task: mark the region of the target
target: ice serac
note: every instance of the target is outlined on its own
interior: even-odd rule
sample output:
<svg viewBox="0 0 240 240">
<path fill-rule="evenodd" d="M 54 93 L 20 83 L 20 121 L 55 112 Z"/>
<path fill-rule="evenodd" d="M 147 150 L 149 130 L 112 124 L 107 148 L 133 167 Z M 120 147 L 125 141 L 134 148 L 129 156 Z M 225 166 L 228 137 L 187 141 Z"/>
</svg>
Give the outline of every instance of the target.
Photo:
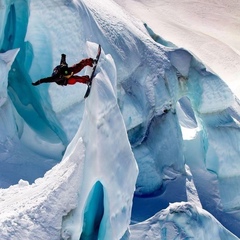
<svg viewBox="0 0 240 240">
<path fill-rule="evenodd" d="M 14 109 L 12 105 L 7 92 L 8 80 L 8 74 L 11 68 L 13 62 L 16 56 L 19 51 L 19 49 L 13 49 L 15 50 L 10 50 L 4 53 L 0 53 L 0 70 L 1 74 L 0 81 L 0 112 L 1 110 L 0 119 L 0 143 L 3 144 L 6 142 L 7 138 L 11 138 L 15 136 L 17 132 L 15 125 L 15 120 L 13 114 Z"/>
<path fill-rule="evenodd" d="M 112 58 L 109 55 L 105 56 L 103 50 L 97 67 L 98 75 L 94 78 L 91 92 L 85 103 L 85 109 L 81 126 L 66 152 L 65 156 L 70 156 L 78 140 L 81 137 L 86 148 L 85 157 L 82 161 L 84 174 L 79 180 L 81 183 L 78 192 L 78 198 L 77 207 L 65 217 L 62 230 L 64 239 L 80 239 L 87 239 L 91 238 L 95 235 L 96 239 L 121 239 L 125 232 L 127 231 L 131 216 L 132 201 L 138 170 L 137 165 L 129 143 L 126 130 L 122 116 L 117 103 L 116 92 L 116 73 Z M 109 79 L 109 75 L 114 77 Z M 96 44 L 95 49 L 98 49 Z"/>
<path fill-rule="evenodd" d="M 48 240 L 59 239 L 62 233 L 62 239 L 88 239 L 96 235 L 98 239 L 120 239 L 128 229 L 131 217 L 132 201 L 138 170 L 137 165 L 130 146 L 122 116 L 117 104 L 116 93 L 116 73 L 113 60 L 109 55 L 105 56 L 103 51 L 99 65 L 97 75 L 93 82 L 91 94 L 86 101 L 83 120 L 79 129 L 74 138 L 68 147 L 62 161 L 45 174 L 42 179 L 38 179 L 31 185 L 27 182 L 22 180 L 16 185 L 9 188 L 0 190 L 1 199 L 0 204 L 1 211 L 0 218 L 0 239 L 6 240 L 29 239 L 44 239 Z M 97 44 L 89 45 L 93 53 L 97 48 Z"/>
<path fill-rule="evenodd" d="M 218 179 L 218 183 L 219 199 L 221 199 L 221 203 L 219 207 L 228 212 L 233 211 L 239 207 L 239 196 L 240 190 L 238 184 L 234 185 L 233 181 L 239 181 L 240 170 L 239 167 L 239 148 L 238 144 L 240 136 L 239 133 L 239 122 L 240 118 L 239 113 L 239 100 L 233 94 L 229 88 L 217 75 L 206 69 L 204 65 L 184 50 L 180 49 L 169 52 L 170 59 L 177 72 L 179 84 L 179 98 L 186 97 L 189 99 L 197 121 L 197 124 L 200 130 L 201 140 L 203 144 L 202 150 L 203 156 L 203 161 L 207 169 L 216 175 Z"/>
<path fill-rule="evenodd" d="M 149 239 L 215 239 L 222 239 L 235 240 L 239 239 L 226 229 L 210 214 L 206 211 L 202 209 L 197 207 L 193 204 L 183 202 L 179 203 L 177 202 L 172 204 L 167 208 L 161 211 L 149 219 L 144 222 L 131 226 L 131 235 L 130 240 Z M 149 225 L 153 227 L 149 228 Z"/>
<path fill-rule="evenodd" d="M 18 183 L 19 179 L 23 178 L 31 183 L 37 178 L 44 175 L 44 173 L 52 167 L 57 162 L 53 159 L 61 159 L 61 151 L 63 151 L 63 147 L 61 143 L 54 138 L 51 138 L 51 134 L 45 139 L 35 133 L 32 130 L 23 118 L 18 113 L 14 102 L 11 97 L 10 99 L 9 92 L 11 92 L 9 85 L 9 78 L 11 72 L 15 72 L 14 62 L 18 55 L 20 49 L 11 49 L 0 54 L 0 70 L 1 74 L 0 79 L 0 160 L 1 164 L 0 173 L 0 187 L 5 188 Z M 25 102 L 24 101 L 30 93 L 28 93 L 20 99 L 24 102 L 24 107 L 26 113 L 25 117 L 33 119 L 34 117 L 31 113 L 31 106 L 30 102 Z M 44 152 L 40 150 L 42 146 L 48 146 L 48 150 Z M 17 101 L 22 97 L 15 94 L 13 98 Z M 35 125 L 43 126 L 35 118 Z M 12 79 L 17 83 L 18 79 Z M 49 159 L 46 161 L 45 156 Z"/>
<path fill-rule="evenodd" d="M 225 83 L 217 76 L 206 70 L 204 66 L 195 60 L 192 60 L 187 83 L 188 92 L 187 95 L 192 103 L 198 123 L 198 125 L 202 130 L 202 135 L 204 158 L 205 165 L 208 170 L 217 175 L 218 179 L 219 192 L 221 201 L 221 207 L 226 211 L 232 211 L 235 209 L 239 208 L 239 197 L 240 189 L 238 185 L 231 184 L 235 181 L 239 181 L 240 176 L 239 159 L 239 148 L 238 143 L 240 139 L 239 128 L 239 122 L 240 118 L 239 113 L 239 102 Z"/>
</svg>

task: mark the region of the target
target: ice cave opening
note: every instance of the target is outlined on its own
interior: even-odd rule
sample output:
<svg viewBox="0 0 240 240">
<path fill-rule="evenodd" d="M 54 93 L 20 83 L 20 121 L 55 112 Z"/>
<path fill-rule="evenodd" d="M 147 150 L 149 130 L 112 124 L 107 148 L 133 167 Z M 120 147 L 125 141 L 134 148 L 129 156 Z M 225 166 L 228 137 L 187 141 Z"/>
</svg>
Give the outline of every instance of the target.
<svg viewBox="0 0 240 240">
<path fill-rule="evenodd" d="M 176 111 L 178 116 L 179 122 L 181 128 L 183 139 L 183 140 L 187 139 L 188 140 L 194 138 L 195 135 L 198 128 L 198 124 L 196 119 L 195 114 L 190 101 L 188 97 L 184 96 L 185 97 L 180 98 L 177 103 L 176 106 Z"/>
<path fill-rule="evenodd" d="M 103 185 L 98 180 L 93 187 L 88 197 L 88 199 L 86 203 L 84 214 L 83 228 L 80 240 L 94 239 L 98 239 L 98 233 L 100 228 L 101 222 L 104 212 L 104 194 Z"/>
</svg>

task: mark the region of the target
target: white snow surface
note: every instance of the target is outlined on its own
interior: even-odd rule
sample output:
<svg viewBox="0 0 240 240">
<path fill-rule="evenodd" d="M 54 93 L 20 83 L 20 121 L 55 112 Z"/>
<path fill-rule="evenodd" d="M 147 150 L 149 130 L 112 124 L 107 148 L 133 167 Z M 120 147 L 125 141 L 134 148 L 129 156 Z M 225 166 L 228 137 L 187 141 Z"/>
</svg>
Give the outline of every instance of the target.
<svg viewBox="0 0 240 240">
<path fill-rule="evenodd" d="M 227 1 L 223 0 L 216 1 L 212 0 L 192 1 L 194 0 L 166 0 L 162 1 L 154 0 L 113 0 L 136 17 L 140 19 L 150 27 L 154 32 L 162 38 L 173 43 L 179 47 L 183 47 L 199 58 L 205 65 L 219 76 L 226 82 L 237 97 L 240 98 L 240 23 L 239 14 L 240 2 L 236 0 L 231 0 Z"/>
<path fill-rule="evenodd" d="M 70 239 L 74 240 L 83 239 L 123 240 L 128 239 L 236 239 L 240 236 L 240 189 L 238 183 L 240 179 L 239 148 L 240 135 L 239 131 L 240 111 L 239 102 L 232 92 L 232 82 L 238 67 L 232 73 L 229 62 L 235 66 L 236 55 L 219 65 L 209 58 L 203 58 L 195 49 L 196 45 L 183 45 L 182 30 L 193 41 L 201 25 L 195 12 L 201 8 L 203 16 L 209 12 L 208 4 L 203 12 L 200 2 L 193 6 L 190 1 L 184 2 L 179 9 L 186 18 L 173 18 L 173 9 L 171 1 L 135 1 L 51 0 L 12 0 L 0 2 L 0 140 L 0 240 L 39 239 L 50 240 Z M 63 87 L 53 83 L 33 87 L 30 83 L 51 74 L 52 68 L 58 64 L 61 53 L 67 53 L 67 62 L 71 65 L 83 58 L 96 55 L 98 43 L 102 45 L 102 52 L 89 98 L 83 100 L 86 85 L 79 84 Z M 142 21 L 129 14 L 154 13 L 147 19 L 140 18 L 151 27 L 156 12 L 163 8 L 167 11 L 162 11 L 160 29 L 153 26 L 154 34 Z M 237 39 L 232 31 L 224 41 L 237 53 Z M 232 1 L 227 5 L 221 1 L 223 10 L 231 10 L 233 20 L 238 3 Z M 202 52 L 219 56 L 213 44 Z M 176 35 L 163 34 L 162 29 L 171 34 L 170 26 L 174 27 Z M 187 17 L 196 16 L 186 30 Z M 213 31 L 214 38 L 219 39 L 223 36 Z M 91 68 L 87 68 L 79 74 L 89 74 Z M 220 12 L 216 3 L 210 6 Z M 233 29 L 239 24 L 236 18 Z M 205 24 L 202 32 L 209 30 Z M 227 76 L 230 81 L 223 80 Z"/>
</svg>

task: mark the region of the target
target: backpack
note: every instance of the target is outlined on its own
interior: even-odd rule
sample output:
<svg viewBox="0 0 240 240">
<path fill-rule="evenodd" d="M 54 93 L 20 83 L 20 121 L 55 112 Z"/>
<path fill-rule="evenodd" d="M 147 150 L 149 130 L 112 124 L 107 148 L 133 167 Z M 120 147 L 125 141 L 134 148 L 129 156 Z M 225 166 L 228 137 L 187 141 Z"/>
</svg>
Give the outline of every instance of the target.
<svg viewBox="0 0 240 240">
<path fill-rule="evenodd" d="M 71 73 L 67 65 L 59 65 L 55 67 L 53 71 L 52 76 L 57 76 L 61 78 L 62 77 L 66 76 L 71 75 Z"/>
</svg>

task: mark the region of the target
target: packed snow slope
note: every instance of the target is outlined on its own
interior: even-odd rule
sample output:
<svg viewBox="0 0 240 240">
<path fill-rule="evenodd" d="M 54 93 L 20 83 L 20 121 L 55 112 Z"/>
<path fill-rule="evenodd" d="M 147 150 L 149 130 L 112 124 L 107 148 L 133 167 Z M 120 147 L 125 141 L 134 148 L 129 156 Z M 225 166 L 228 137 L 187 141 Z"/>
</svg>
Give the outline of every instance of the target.
<svg viewBox="0 0 240 240">
<path fill-rule="evenodd" d="M 240 98 L 240 20 L 239 16 L 240 2 L 236 0 L 221 0 L 217 1 L 213 0 L 203 0 L 199 1 L 189 0 L 166 0 L 162 1 L 154 0 L 113 0 L 129 12 L 146 23 L 155 33 L 154 38 L 163 41 L 163 39 L 170 41 L 179 47 L 183 47 L 201 59 L 207 67 L 211 69 L 225 81 L 236 95 Z"/>
<path fill-rule="evenodd" d="M 240 134 L 239 130 L 240 110 L 239 103 L 227 85 L 216 75 L 211 72 L 189 52 L 166 42 L 158 43 L 151 36 L 141 21 L 133 18 L 113 1 L 76 0 L 72 1 L 60 0 L 30 0 L 1 1 L 0 16 L 0 61 L 1 79 L 0 90 L 1 96 L 0 161 L 1 167 L 0 188 L 0 239 L 117 239 L 146 239 L 150 237 L 157 239 L 192 238 L 194 232 L 199 232 L 199 239 L 237 239 L 240 234 L 239 200 L 240 190 L 238 183 L 240 178 L 239 147 Z M 79 84 L 63 87 L 56 84 L 44 84 L 34 87 L 30 83 L 51 74 L 53 67 L 59 64 L 61 53 L 66 53 L 68 65 L 72 65 L 83 58 L 95 56 L 98 42 L 103 49 L 89 98 L 83 99 L 86 86 Z M 89 74 L 90 69 L 86 68 L 81 74 Z"/>
</svg>

